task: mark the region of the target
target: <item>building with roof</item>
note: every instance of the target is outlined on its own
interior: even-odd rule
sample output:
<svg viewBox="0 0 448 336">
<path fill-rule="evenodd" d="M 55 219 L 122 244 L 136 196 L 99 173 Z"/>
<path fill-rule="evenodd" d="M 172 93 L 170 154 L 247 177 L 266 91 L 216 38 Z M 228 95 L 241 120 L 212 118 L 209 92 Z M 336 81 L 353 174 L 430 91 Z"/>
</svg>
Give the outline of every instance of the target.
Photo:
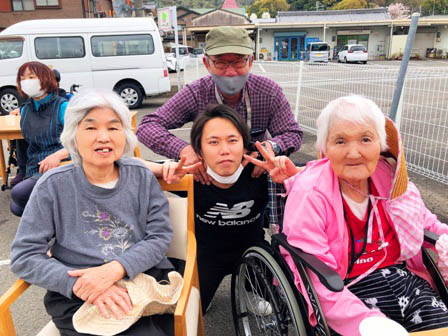
<svg viewBox="0 0 448 336">
<path fill-rule="evenodd" d="M 240 8 L 236 2 L 236 0 L 225 0 L 221 8 L 217 8 L 207 11 L 205 11 L 200 15 L 192 19 L 191 25 L 187 27 L 187 31 L 192 34 L 193 43 L 194 47 L 205 48 L 205 36 L 209 30 L 213 28 L 213 27 L 229 25 L 234 26 L 238 26 L 249 30 L 253 34 L 255 26 L 247 17 L 245 8 Z M 254 33 L 251 38 L 255 39 Z"/>
<path fill-rule="evenodd" d="M 1 31 L 9 26 L 22 21 L 35 19 L 56 18 L 77 18 L 94 17 L 96 13 L 96 6 L 87 0 L 71 1 L 73 0 L 60 0 L 48 2 L 46 1 L 23 0 L 19 1 L 0 1 L 0 31 Z"/>
<path fill-rule="evenodd" d="M 279 12 L 275 22 L 268 22 L 256 21 L 256 54 L 258 59 L 281 60 L 301 60 L 305 58 L 305 51 L 308 43 L 316 41 L 324 41 L 330 44 L 333 56 L 346 44 L 362 44 L 368 49 L 369 59 L 389 58 L 395 53 L 403 52 L 411 19 L 401 19 L 395 20 L 391 19 L 387 8 L 373 8 L 369 9 L 314 11 L 301 11 Z M 442 49 L 445 56 L 448 49 L 448 18 L 440 18 L 424 17 L 420 19 L 413 47 L 413 54 L 425 57 L 427 50 L 434 48 Z"/>
</svg>

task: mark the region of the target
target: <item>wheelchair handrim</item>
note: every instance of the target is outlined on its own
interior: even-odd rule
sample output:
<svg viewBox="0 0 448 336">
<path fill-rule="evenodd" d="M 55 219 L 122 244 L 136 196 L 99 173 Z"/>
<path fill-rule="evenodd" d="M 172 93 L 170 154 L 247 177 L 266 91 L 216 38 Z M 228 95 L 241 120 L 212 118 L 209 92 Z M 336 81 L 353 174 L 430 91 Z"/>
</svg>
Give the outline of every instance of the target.
<svg viewBox="0 0 448 336">
<path fill-rule="evenodd" d="M 244 287 L 245 278 L 241 281 L 245 271 L 244 266 L 248 260 L 253 259 L 258 260 L 272 275 L 278 283 L 275 288 L 283 293 L 284 300 L 278 301 L 274 295 L 271 304 L 277 305 L 279 301 L 284 304 L 289 317 L 291 319 L 290 323 L 294 327 L 295 335 L 306 335 L 306 328 L 300 312 L 299 306 L 295 300 L 290 299 L 295 298 L 295 294 L 282 268 L 270 253 L 261 247 L 255 246 L 249 248 L 243 255 L 242 262 L 238 267 L 236 272 L 232 277 L 232 309 L 234 320 L 235 328 L 237 335 L 241 335 L 240 330 L 240 322 L 242 325 L 246 336 L 252 335 L 249 324 L 250 313 L 240 307 L 240 311 L 243 310 L 239 317 L 236 304 L 242 305 L 241 285 Z M 252 314 L 253 318 L 257 321 L 257 326 L 261 329 L 267 329 L 272 330 L 263 325 L 260 327 L 258 319 L 263 323 L 263 319 Z M 274 307 L 276 316 L 278 312 L 279 307 Z M 275 327 L 275 321 L 273 321 L 269 327 Z M 277 322 L 284 322 L 284 320 L 277 318 Z M 277 329 L 282 330 L 283 325 L 279 325 Z"/>
</svg>

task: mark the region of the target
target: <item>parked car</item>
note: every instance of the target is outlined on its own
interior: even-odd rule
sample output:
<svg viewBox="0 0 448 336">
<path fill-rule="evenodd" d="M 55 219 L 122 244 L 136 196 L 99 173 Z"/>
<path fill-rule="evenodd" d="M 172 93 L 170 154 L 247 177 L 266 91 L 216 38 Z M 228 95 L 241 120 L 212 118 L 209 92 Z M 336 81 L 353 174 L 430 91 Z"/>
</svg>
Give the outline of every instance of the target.
<svg viewBox="0 0 448 336">
<path fill-rule="evenodd" d="M 194 48 L 193 52 L 193 56 L 196 57 L 201 57 L 205 54 L 205 50 L 202 48 Z"/>
<path fill-rule="evenodd" d="M 367 63 L 368 57 L 368 52 L 365 46 L 360 44 L 348 44 L 343 47 L 341 51 L 339 51 L 338 56 L 338 62 L 342 62 L 346 63 L 351 62 L 361 62 L 365 64 Z"/>
<path fill-rule="evenodd" d="M 165 55 L 167 66 L 169 72 L 175 72 L 176 70 L 176 62 L 177 64 L 176 54 L 174 53 L 165 53 Z M 190 58 L 189 54 L 188 56 L 183 56 L 179 55 L 179 71 L 183 71 L 185 67 L 185 62 Z"/>
<path fill-rule="evenodd" d="M 16 86 L 17 69 L 24 63 L 30 61 L 39 61 L 57 69 L 62 73 L 61 87 L 67 89 L 75 83 L 83 87 L 114 89 L 131 109 L 139 107 L 146 96 L 151 96 L 170 91 L 170 82 L 159 32 L 153 18 L 139 18 L 65 19 L 53 19 L 22 21 L 7 28 L 0 33 L 0 114 L 6 114 L 18 107 L 23 98 L 19 95 Z"/>
<path fill-rule="evenodd" d="M 185 61 L 186 61 L 193 55 L 194 49 L 194 48 L 183 45 L 179 45 L 179 70 L 183 72 L 185 65 Z M 176 65 L 177 61 L 176 56 L 176 45 L 173 43 L 170 44 L 169 52 L 165 54 L 168 69 L 171 73 L 176 71 Z"/>
<path fill-rule="evenodd" d="M 310 62 L 323 62 L 327 63 L 329 61 L 330 57 L 330 46 L 328 43 L 324 42 L 311 42 L 307 45 L 306 54 L 306 60 Z"/>
</svg>

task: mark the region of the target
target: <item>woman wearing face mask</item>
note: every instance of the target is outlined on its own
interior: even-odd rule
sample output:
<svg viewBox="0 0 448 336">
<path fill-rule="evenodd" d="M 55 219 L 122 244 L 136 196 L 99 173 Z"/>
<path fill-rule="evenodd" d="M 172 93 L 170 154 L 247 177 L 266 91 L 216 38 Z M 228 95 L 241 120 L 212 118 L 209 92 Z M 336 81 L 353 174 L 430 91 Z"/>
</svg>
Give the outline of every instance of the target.
<svg viewBox="0 0 448 336">
<path fill-rule="evenodd" d="M 195 181 L 195 225 L 198 254 L 198 265 L 202 308 L 206 311 L 220 283 L 225 276 L 232 273 L 234 267 L 245 250 L 263 239 L 263 213 L 268 201 L 267 186 L 267 180 L 265 175 L 258 178 L 252 178 L 251 174 L 254 167 L 251 163 L 243 167 L 241 163 L 243 158 L 244 149 L 248 149 L 250 142 L 250 138 L 248 126 L 232 108 L 226 105 L 210 105 L 194 122 L 191 132 L 191 144 L 194 150 L 199 156 L 207 172 L 212 178 L 211 185 L 204 185 Z M 261 298 L 251 297 L 248 306 L 265 312 L 270 309 Z"/>
<path fill-rule="evenodd" d="M 68 152 L 61 146 L 59 138 L 63 128 L 65 110 L 67 105 L 67 100 L 57 95 L 58 85 L 54 73 L 46 65 L 39 62 L 26 62 L 19 68 L 17 76 L 17 86 L 19 93 L 29 98 L 23 105 L 20 111 L 21 119 L 20 124 L 23 136 L 27 144 L 27 157 L 25 179 L 13 187 L 11 194 L 11 210 L 16 216 L 21 216 L 31 193 L 39 177 L 48 170 L 57 166 L 63 159 L 68 157 Z"/>
</svg>

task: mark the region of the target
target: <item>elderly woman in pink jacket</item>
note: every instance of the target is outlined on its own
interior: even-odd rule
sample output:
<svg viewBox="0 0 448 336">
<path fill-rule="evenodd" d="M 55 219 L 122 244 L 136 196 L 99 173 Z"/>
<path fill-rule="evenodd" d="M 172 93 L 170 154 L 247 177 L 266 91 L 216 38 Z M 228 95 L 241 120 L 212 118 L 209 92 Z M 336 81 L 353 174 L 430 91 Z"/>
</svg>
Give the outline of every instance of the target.
<svg viewBox="0 0 448 336">
<path fill-rule="evenodd" d="M 399 134 L 392 121 L 388 120 L 373 101 L 359 96 L 349 96 L 332 100 L 321 113 L 317 121 L 317 148 L 323 158 L 309 163 L 301 173 L 286 157 L 270 158 L 262 163 L 253 159 L 249 160 L 266 168 L 274 179 L 285 184 L 288 195 L 284 216 L 283 231 L 290 244 L 316 256 L 339 274 L 346 284 L 342 292 L 332 292 L 322 285 L 313 272 L 309 274 L 317 292 L 324 314 L 333 333 L 350 336 L 360 335 L 359 326 L 369 320 L 381 321 L 387 324 L 400 323 L 408 332 L 448 327 L 448 309 L 433 288 L 430 277 L 422 261 L 421 248 L 424 228 L 439 234 L 448 233 L 448 226 L 440 222 L 426 207 L 415 185 L 408 180 Z M 295 283 L 302 293 L 306 293 L 290 255 L 285 252 L 284 256 L 295 276 Z M 315 324 L 315 316 L 310 312 L 310 323 Z"/>
</svg>

